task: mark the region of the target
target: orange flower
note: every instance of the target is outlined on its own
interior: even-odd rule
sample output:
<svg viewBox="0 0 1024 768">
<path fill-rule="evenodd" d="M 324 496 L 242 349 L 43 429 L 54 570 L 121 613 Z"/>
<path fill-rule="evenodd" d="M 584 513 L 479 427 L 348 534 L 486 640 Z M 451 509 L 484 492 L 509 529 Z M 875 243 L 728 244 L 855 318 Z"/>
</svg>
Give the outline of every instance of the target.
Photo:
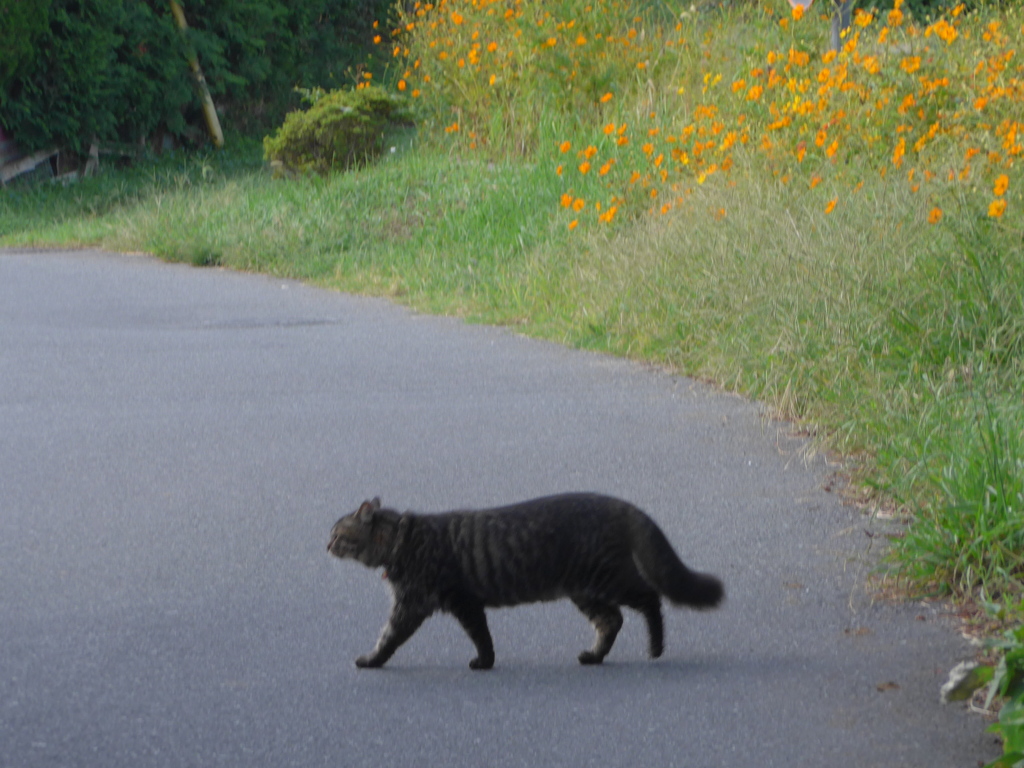
<svg viewBox="0 0 1024 768">
<path fill-rule="evenodd" d="M 600 99 L 600 103 L 606 103 L 613 99 L 613 95 L 610 91 L 606 93 Z"/>
<path fill-rule="evenodd" d="M 568 193 L 564 193 L 560 199 L 561 206 L 565 208 L 569 208 L 573 202 L 573 196 Z"/>
<path fill-rule="evenodd" d="M 894 149 L 892 156 L 892 163 L 897 169 L 901 166 L 905 152 L 906 144 L 905 140 L 902 136 Z"/>
<path fill-rule="evenodd" d="M 920 68 L 921 60 L 920 56 L 910 56 L 902 59 L 900 66 L 901 69 L 909 74 L 915 72 Z"/>
<path fill-rule="evenodd" d="M 586 201 L 582 198 L 578 198 L 572 202 L 572 207 L 575 212 L 580 212 L 586 205 Z"/>
<path fill-rule="evenodd" d="M 397 84 L 397 87 L 399 91 L 405 91 L 407 87 L 407 84 L 405 80 L 399 80 Z"/>
<path fill-rule="evenodd" d="M 929 36 L 933 33 L 941 39 L 948 45 L 952 43 L 958 36 L 958 32 L 953 25 L 941 18 L 936 22 L 925 29 L 925 37 Z"/>
<path fill-rule="evenodd" d="M 603 130 L 605 135 L 610 135 L 615 132 L 617 126 L 613 123 L 610 123 L 605 126 Z"/>
<path fill-rule="evenodd" d="M 591 144 L 585 149 L 583 153 L 584 157 L 588 160 L 592 158 L 597 152 L 597 148 Z"/>
<path fill-rule="evenodd" d="M 929 214 L 928 221 L 931 224 L 937 224 L 942 219 L 943 213 L 941 209 L 937 207 L 934 207 Z"/>
<path fill-rule="evenodd" d="M 1005 194 L 1009 185 L 1009 180 L 1007 174 L 1002 174 L 997 177 L 993 189 L 994 195 L 1001 196 Z"/>
<path fill-rule="evenodd" d="M 578 225 L 578 220 L 574 219 L 569 223 L 568 228 L 571 231 L 575 229 Z M 511 13 L 511 11 L 508 12 Z"/>
<path fill-rule="evenodd" d="M 794 21 L 798 21 L 804 16 L 805 10 L 802 5 L 794 5 L 792 8 L 792 16 Z"/>
<path fill-rule="evenodd" d="M 988 216 L 994 218 L 998 218 L 1002 216 L 1006 210 L 1007 204 L 1005 199 L 1001 198 L 991 202 L 988 208 Z"/>
<path fill-rule="evenodd" d="M 888 14 L 887 19 L 889 27 L 898 27 L 904 22 L 904 15 L 900 9 L 903 0 L 896 0 L 894 7 Z"/>
<path fill-rule="evenodd" d="M 825 208 L 825 214 L 831 214 L 834 210 L 838 202 L 838 198 L 834 198 L 829 201 Z"/>
<path fill-rule="evenodd" d="M 453 24 L 458 25 L 462 24 L 464 20 L 463 16 L 456 12 L 453 12 L 450 17 Z"/>
<path fill-rule="evenodd" d="M 579 170 L 581 174 L 587 174 L 590 169 L 590 165 L 589 161 L 585 161 L 578 166 L 578 171 Z"/>
<path fill-rule="evenodd" d="M 599 175 L 602 176 L 606 175 L 611 169 L 615 162 L 614 158 L 608 160 L 605 164 L 600 167 L 599 171 Z"/>
<path fill-rule="evenodd" d="M 567 153 L 571 148 L 571 141 L 566 140 L 559 145 L 559 149 L 561 153 Z"/>
</svg>

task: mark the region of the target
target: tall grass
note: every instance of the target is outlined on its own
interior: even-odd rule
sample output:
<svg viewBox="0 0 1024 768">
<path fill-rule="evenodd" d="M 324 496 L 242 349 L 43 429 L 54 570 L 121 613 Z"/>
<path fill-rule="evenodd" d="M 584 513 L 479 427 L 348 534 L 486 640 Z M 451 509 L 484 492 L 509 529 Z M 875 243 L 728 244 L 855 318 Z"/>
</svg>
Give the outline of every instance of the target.
<svg viewBox="0 0 1024 768">
<path fill-rule="evenodd" d="M 111 177 L 73 189 L 0 195 L 0 236 L 5 243 L 76 241 L 157 253 L 168 258 L 290 275 L 341 288 L 393 296 L 418 307 L 504 324 L 563 342 L 664 363 L 756 397 L 786 417 L 801 420 L 822 444 L 850 456 L 854 480 L 897 502 L 911 522 L 895 549 L 894 572 L 912 589 L 1019 597 L 1024 589 L 1021 449 L 1024 434 L 1024 212 L 1020 177 L 1024 65 L 1015 48 L 1021 26 L 1020 9 L 962 12 L 918 23 L 898 11 L 859 17 L 840 54 L 826 54 L 826 21 L 769 4 L 695 12 L 612 1 L 445 0 L 400 10 L 381 42 L 393 55 L 393 83 L 420 106 L 422 119 L 418 143 L 372 167 L 323 179 L 271 180 L 264 172 L 214 157 L 160 171 L 148 179 Z"/>
<path fill-rule="evenodd" d="M 974 396 L 963 402 L 952 401 L 943 410 L 950 417 L 938 439 L 944 442 L 948 459 L 930 476 L 935 488 L 934 498 L 919 511 L 918 519 L 896 549 L 904 558 L 904 574 L 918 582 L 932 584 L 949 593 L 974 588 L 985 588 L 987 599 L 1021 603 L 1020 590 L 1024 544 L 1024 447 L 1021 428 L 1024 423 L 1024 409 L 1018 398 Z"/>
</svg>

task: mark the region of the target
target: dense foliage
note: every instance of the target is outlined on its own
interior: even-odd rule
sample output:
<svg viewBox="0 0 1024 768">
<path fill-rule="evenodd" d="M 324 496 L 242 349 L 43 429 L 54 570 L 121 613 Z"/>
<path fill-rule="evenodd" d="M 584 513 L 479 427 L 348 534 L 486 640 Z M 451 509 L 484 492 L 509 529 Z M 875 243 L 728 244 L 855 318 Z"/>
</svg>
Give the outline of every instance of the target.
<svg viewBox="0 0 1024 768">
<path fill-rule="evenodd" d="M 362 65 L 374 17 L 386 14 L 387 0 L 359 3 L 354 0 L 253 0 L 243 3 L 226 0 L 194 0 L 183 4 L 189 25 L 185 37 L 178 33 L 165 0 L 1 0 L 0 15 L 0 124 L 27 150 L 56 145 L 80 151 L 93 140 L 133 143 L 160 133 L 188 137 L 190 124 L 200 125 L 193 81 L 185 56 L 186 47 L 195 50 L 227 131 L 255 131 L 277 122 L 296 102 L 294 87 L 336 87 L 346 80 L 346 71 Z"/>
<path fill-rule="evenodd" d="M 352 90 L 318 91 L 310 95 L 310 109 L 290 113 L 279 130 L 264 140 L 266 160 L 279 163 L 293 171 L 324 173 L 359 165 L 379 155 L 382 150 L 385 132 L 390 126 L 412 121 L 408 109 L 401 98 L 377 87 L 366 87 Z"/>
</svg>

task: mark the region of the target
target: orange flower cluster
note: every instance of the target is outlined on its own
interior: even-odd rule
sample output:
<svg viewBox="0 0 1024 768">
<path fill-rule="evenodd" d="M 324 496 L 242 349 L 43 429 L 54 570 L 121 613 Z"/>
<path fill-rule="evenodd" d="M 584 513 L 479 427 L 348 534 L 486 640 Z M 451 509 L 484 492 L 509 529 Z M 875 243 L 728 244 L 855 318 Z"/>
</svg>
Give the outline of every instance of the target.
<svg viewBox="0 0 1024 768">
<path fill-rule="evenodd" d="M 1024 62 L 1015 47 L 1024 31 L 1007 28 L 1005 16 L 982 24 L 960 6 L 922 28 L 903 12 L 901 0 L 887 13 L 857 12 L 839 51 L 821 52 L 820 37 L 803 32 L 821 19 L 798 8 L 779 21 L 785 45 L 764 47 L 735 80 L 725 84 L 706 58 L 701 83 L 667 84 L 683 50 L 702 51 L 708 31 L 645 23 L 624 0 L 581 0 L 557 8 L 521 0 L 421 0 L 402 6 L 388 45 L 399 68 L 398 88 L 417 98 L 449 139 L 466 147 L 510 146 L 527 153 L 541 149 L 537 126 L 557 122 L 578 127 L 549 144 L 558 158 L 582 144 L 573 163 L 558 162 L 557 172 L 567 186 L 561 201 L 576 230 L 585 214 L 600 223 L 611 223 L 623 211 L 667 214 L 701 184 L 730 175 L 742 155 L 746 164 L 754 157 L 784 185 L 802 176 L 812 189 L 825 179 L 831 192 L 823 204 L 825 214 L 838 210 L 845 190 L 859 191 L 867 174 L 905 179 L 909 193 L 928 195 L 927 221 L 941 222 L 944 201 L 957 197 L 952 187 L 992 190 L 981 206 L 992 218 L 1002 217 L 1020 197 L 1015 179 L 1024 153 Z M 660 118 L 649 95 L 655 91 L 678 93 L 679 105 L 658 103 L 666 117 Z"/>
<path fill-rule="evenodd" d="M 658 138 L 641 144 L 642 159 L 633 152 L 629 160 L 608 146 L 609 159 L 622 161 L 622 181 L 613 193 L 629 201 L 629 187 L 640 186 L 649 200 L 668 193 L 669 201 L 648 210 L 665 214 L 684 199 L 691 181 L 700 186 L 715 174 L 728 173 L 734 165 L 733 151 L 763 155 L 781 184 L 786 184 L 804 167 L 814 168 L 809 186 L 813 190 L 826 175 L 837 192 L 845 184 L 856 193 L 864 183 L 846 168 L 865 170 L 865 160 L 884 179 L 890 169 L 903 170 L 910 194 L 925 190 L 934 203 L 957 196 L 951 187 L 990 177 L 992 196 L 987 204 L 988 217 L 1001 218 L 1010 206 L 1010 178 L 1019 171 L 1024 152 L 1024 68 L 1000 22 L 986 24 L 980 42 L 975 30 L 961 34 L 962 6 L 922 30 L 907 21 L 898 0 L 894 9 L 879 19 L 867 13 L 858 14 L 840 52 L 814 54 L 795 45 L 783 50 L 772 50 L 722 92 L 713 87 L 718 75 L 704 74 L 706 101 L 695 108 L 692 121 L 679 128 L 660 127 Z M 941 205 L 933 204 L 926 220 L 935 225 L 944 218 Z M 950 147 L 960 146 L 961 163 L 950 169 Z M 833 213 L 841 201 L 838 194 L 824 203 L 824 214 Z M 973 93 L 972 110 L 964 110 L 958 94 Z M 933 35 L 944 44 L 935 51 L 926 42 Z M 910 48 L 915 55 L 900 54 Z"/>
</svg>

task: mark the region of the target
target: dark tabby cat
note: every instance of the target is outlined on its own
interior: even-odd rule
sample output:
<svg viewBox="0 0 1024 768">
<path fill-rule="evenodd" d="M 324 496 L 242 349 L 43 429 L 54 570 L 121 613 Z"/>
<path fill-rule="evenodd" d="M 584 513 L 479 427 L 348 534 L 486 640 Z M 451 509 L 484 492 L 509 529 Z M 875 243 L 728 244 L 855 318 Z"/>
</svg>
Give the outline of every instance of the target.
<svg viewBox="0 0 1024 768">
<path fill-rule="evenodd" d="M 663 627 L 660 594 L 677 604 L 706 609 L 718 605 L 725 593 L 718 578 L 689 570 L 678 558 L 661 530 L 646 514 L 626 501 L 594 494 L 567 494 L 531 500 L 502 508 L 423 515 L 381 508 L 379 498 L 364 502 L 357 511 L 342 518 L 332 528 L 328 551 L 339 558 L 352 558 L 372 568 L 383 566 L 395 597 L 392 612 L 374 651 L 355 660 L 358 667 L 381 667 L 430 615 L 439 610 L 453 614 L 475 644 L 478 656 L 469 663 L 472 669 L 491 669 L 495 656 L 484 609 L 568 597 L 593 622 L 597 635 L 595 646 L 578 654 L 582 664 L 599 664 L 609 652 L 623 622 L 620 606 L 625 605 L 642 613 L 648 625 L 651 657 L 658 658 L 663 652 Z"/>
</svg>

